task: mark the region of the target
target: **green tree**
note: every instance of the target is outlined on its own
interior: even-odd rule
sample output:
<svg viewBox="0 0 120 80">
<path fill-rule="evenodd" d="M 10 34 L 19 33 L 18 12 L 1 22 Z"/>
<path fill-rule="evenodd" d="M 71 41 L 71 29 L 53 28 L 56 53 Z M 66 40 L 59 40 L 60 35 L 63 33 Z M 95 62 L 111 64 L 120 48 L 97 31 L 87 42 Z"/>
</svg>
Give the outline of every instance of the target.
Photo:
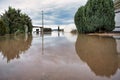
<svg viewBox="0 0 120 80">
<path fill-rule="evenodd" d="M 0 35 L 5 35 L 6 33 L 6 28 L 4 23 L 0 18 Z"/>
<path fill-rule="evenodd" d="M 9 7 L 7 12 L 6 10 L 5 12 L 1 17 L 3 20 L 7 29 L 7 33 L 11 34 L 15 33 L 19 31 L 20 33 L 24 33 L 25 31 L 25 27 L 23 26 L 27 25 L 28 29 L 28 33 L 29 31 L 31 34 L 32 30 L 32 22 L 29 16 L 26 14 L 21 13 L 21 10 L 19 9 L 16 10 L 15 8 Z"/>
<path fill-rule="evenodd" d="M 94 32 L 102 32 L 100 31 L 104 32 L 108 32 L 111 31 L 115 28 L 115 24 L 114 17 L 115 17 L 114 8 L 113 0 L 88 0 L 87 4 L 86 5 L 79 8 L 75 15 L 75 22 L 77 29 L 79 33 Z"/>
<path fill-rule="evenodd" d="M 32 30 L 32 21 L 29 16 L 25 14 L 21 14 L 21 20 L 20 20 L 22 25 L 27 25 L 28 29 L 28 33 L 29 31 L 31 34 Z M 25 29 L 24 26 L 21 28 Z M 24 31 L 25 31 L 25 30 L 24 29 Z"/>
</svg>

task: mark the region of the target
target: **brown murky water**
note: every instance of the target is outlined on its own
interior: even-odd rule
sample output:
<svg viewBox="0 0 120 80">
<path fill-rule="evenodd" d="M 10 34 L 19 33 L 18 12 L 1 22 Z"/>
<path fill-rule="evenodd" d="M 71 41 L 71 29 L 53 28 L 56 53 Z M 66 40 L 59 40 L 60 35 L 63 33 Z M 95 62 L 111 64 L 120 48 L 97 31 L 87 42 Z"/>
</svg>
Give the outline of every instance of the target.
<svg viewBox="0 0 120 80">
<path fill-rule="evenodd" d="M 51 32 L 53 33 L 45 34 L 43 39 L 40 34 L 26 35 L 10 36 L 0 37 L 0 80 L 120 80 L 120 36 L 108 37 L 89 36 L 85 35 L 75 35 L 68 33 L 63 33 Z"/>
</svg>

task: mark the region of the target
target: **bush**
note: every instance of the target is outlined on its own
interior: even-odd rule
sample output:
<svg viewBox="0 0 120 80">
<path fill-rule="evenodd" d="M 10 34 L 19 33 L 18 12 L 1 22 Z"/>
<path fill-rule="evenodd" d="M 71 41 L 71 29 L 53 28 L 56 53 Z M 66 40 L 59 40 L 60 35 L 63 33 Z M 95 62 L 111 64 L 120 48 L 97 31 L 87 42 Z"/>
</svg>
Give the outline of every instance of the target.
<svg viewBox="0 0 120 80">
<path fill-rule="evenodd" d="M 83 33 L 94 32 L 107 32 L 111 31 L 115 28 L 115 24 L 114 17 L 115 19 L 114 7 L 113 0 L 88 0 L 87 4 L 86 5 L 79 8 L 75 15 L 74 21 L 75 19 L 75 24 L 79 33 Z"/>
</svg>

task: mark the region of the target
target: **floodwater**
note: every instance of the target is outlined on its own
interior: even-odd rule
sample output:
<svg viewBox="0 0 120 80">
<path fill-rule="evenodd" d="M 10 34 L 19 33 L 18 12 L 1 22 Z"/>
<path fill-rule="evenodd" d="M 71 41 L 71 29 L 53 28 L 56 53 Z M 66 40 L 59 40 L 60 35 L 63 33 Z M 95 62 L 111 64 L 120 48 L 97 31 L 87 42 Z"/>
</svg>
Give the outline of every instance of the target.
<svg viewBox="0 0 120 80">
<path fill-rule="evenodd" d="M 31 35 L 19 35 L 15 36 L 9 35 L 2 37 L 0 37 L 0 80 L 120 80 L 120 36 L 108 37 L 93 36 L 72 34 L 60 32 L 51 32 L 53 33 L 48 33 L 43 36 L 39 34 L 34 33 Z"/>
</svg>

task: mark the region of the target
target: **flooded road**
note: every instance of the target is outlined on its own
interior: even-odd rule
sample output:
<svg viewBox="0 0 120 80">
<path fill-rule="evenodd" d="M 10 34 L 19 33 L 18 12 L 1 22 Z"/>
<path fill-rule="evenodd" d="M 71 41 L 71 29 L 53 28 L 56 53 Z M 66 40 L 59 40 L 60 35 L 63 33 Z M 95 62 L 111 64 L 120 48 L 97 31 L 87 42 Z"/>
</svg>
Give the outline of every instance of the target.
<svg viewBox="0 0 120 80">
<path fill-rule="evenodd" d="M 120 80 L 120 36 L 116 37 L 102 37 L 94 36 L 82 35 L 78 35 L 67 33 L 60 32 L 60 33 L 56 32 L 52 32 L 52 33 L 45 34 L 43 37 L 39 34 L 28 35 L 8 36 L 0 37 L 0 80 Z"/>
</svg>

